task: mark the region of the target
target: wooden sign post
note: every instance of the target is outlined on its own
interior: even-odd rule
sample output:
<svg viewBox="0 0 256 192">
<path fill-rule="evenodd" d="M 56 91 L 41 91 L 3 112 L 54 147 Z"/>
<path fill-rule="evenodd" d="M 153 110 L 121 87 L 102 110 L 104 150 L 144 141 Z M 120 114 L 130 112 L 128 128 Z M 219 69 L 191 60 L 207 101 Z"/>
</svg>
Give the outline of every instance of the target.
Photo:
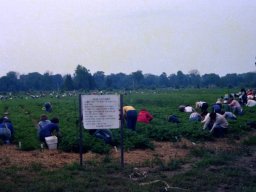
<svg viewBox="0 0 256 192">
<path fill-rule="evenodd" d="M 86 129 L 117 129 L 121 127 L 121 165 L 123 168 L 123 129 L 122 102 L 122 96 L 120 95 L 79 95 L 80 115 L 80 150 L 80 164 L 81 166 L 83 161 L 82 158 L 82 151 L 83 153 L 82 144 L 82 126 Z"/>
</svg>

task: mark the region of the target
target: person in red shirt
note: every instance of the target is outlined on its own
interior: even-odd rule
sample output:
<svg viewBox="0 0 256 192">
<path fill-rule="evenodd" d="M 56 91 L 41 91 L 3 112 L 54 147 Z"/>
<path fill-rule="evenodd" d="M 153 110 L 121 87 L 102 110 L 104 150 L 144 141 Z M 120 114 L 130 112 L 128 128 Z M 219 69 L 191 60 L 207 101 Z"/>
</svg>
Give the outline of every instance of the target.
<svg viewBox="0 0 256 192">
<path fill-rule="evenodd" d="M 142 109 L 141 109 L 139 113 L 137 118 L 137 122 L 141 122 L 147 124 L 151 123 L 150 122 L 153 118 L 153 116 L 147 111 L 148 110 L 144 108 Z"/>
</svg>

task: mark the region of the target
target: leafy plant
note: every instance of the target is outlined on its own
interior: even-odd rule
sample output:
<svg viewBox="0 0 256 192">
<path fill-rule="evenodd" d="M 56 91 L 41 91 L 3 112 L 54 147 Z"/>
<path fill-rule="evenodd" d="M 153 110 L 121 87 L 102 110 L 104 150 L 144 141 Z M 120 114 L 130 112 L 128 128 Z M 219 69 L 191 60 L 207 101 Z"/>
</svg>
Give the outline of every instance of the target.
<svg viewBox="0 0 256 192">
<path fill-rule="evenodd" d="M 124 131 L 124 142 L 126 150 L 141 149 L 154 149 L 153 141 L 164 141 L 179 142 L 183 137 L 195 141 L 206 141 L 214 139 L 208 131 L 202 130 L 202 124 L 199 122 L 190 122 L 188 113 L 179 112 L 178 107 L 181 104 L 188 104 L 193 106 L 196 100 L 206 100 L 209 104 L 214 103 L 219 96 L 233 90 L 221 89 L 184 89 L 176 90 L 159 90 L 139 92 L 135 92 L 131 94 L 124 95 L 124 102 L 134 106 L 138 111 L 142 108 L 147 108 L 154 117 L 150 124 L 137 123 L 136 133 L 126 129 Z M 60 97 L 44 96 L 44 97 L 32 99 L 33 98 L 19 97 L 12 100 L 0 101 L 0 107 L 4 111 L 8 110 L 15 129 L 14 145 L 21 141 L 22 143 L 22 150 L 32 150 L 40 148 L 40 144 L 37 138 L 36 127 L 38 121 L 41 114 L 46 112 L 41 109 L 45 101 L 52 103 L 53 109 L 52 113 L 47 113 L 50 119 L 53 117 L 59 117 L 62 136 L 58 145 L 59 149 L 69 152 L 79 152 L 79 116 L 78 97 Z M 246 127 L 246 122 L 255 118 L 255 109 L 251 108 L 244 108 L 245 114 L 239 117 L 237 121 L 229 121 L 230 127 L 228 137 L 233 138 L 237 138 L 253 129 Z M 87 131 L 83 131 L 83 153 L 91 150 L 105 153 L 110 146 L 106 145 L 102 146 L 105 150 L 99 150 L 99 145 L 98 140 L 89 135 Z M 112 130 L 113 136 L 112 145 L 116 146 L 120 146 L 120 129 Z M 171 123 L 167 121 L 167 116 L 174 114 L 181 120 L 179 124 Z"/>
</svg>

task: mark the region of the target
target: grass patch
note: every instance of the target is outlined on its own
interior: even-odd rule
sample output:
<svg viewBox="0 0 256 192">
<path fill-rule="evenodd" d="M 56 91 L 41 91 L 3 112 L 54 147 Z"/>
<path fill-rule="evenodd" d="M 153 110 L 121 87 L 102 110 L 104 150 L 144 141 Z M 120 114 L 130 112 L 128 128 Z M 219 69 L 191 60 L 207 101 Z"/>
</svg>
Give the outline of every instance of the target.
<svg viewBox="0 0 256 192">
<path fill-rule="evenodd" d="M 243 141 L 243 144 L 246 145 L 251 146 L 252 145 L 256 145 L 256 136 L 250 136 L 249 138 Z"/>
</svg>

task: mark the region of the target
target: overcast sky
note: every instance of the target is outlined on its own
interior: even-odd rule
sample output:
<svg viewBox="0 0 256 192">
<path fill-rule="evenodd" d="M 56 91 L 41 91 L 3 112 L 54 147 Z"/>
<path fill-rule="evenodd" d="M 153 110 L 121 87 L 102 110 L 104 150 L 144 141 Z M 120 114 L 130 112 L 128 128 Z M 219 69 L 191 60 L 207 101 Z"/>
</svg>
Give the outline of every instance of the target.
<svg viewBox="0 0 256 192">
<path fill-rule="evenodd" d="M 77 65 L 79 64 L 89 69 L 92 74 L 98 71 L 102 71 L 106 74 L 122 72 L 128 74 L 140 70 L 145 74 L 149 73 L 159 75 L 163 72 L 170 74 L 175 73 L 179 70 L 186 74 L 193 69 L 197 69 L 201 75 L 208 73 L 215 73 L 222 76 L 228 73 L 241 73 L 256 71 L 256 0 L 143 0 L 0 0 L 0 77 L 10 71 L 14 71 L 24 74 L 31 72 L 38 72 L 42 74 L 46 72 L 65 74 L 73 74 Z"/>
</svg>

